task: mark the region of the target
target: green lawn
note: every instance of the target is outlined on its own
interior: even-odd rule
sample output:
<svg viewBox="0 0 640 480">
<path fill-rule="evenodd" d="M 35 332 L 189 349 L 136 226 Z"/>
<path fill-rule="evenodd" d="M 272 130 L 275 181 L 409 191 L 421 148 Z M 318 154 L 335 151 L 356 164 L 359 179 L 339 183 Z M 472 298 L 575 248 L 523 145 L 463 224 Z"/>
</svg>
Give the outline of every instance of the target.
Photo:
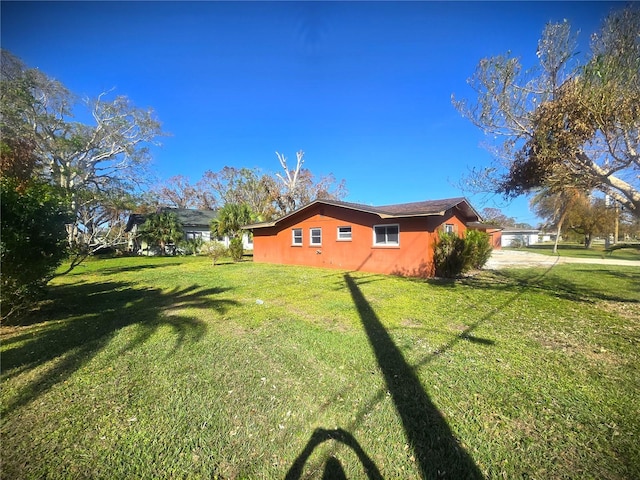
<svg viewBox="0 0 640 480">
<path fill-rule="evenodd" d="M 52 284 L 47 302 L 20 327 L 2 327 L 2 478 L 322 478 L 339 478 L 343 470 L 348 478 L 640 478 L 640 268 L 571 264 L 542 269 L 490 271 L 462 281 L 425 281 L 369 274 L 245 262 L 212 267 L 209 259 L 193 258 L 126 258 L 89 261 Z"/>
<path fill-rule="evenodd" d="M 558 250 L 557 255 L 569 257 L 592 258 L 608 258 L 624 260 L 640 260 L 640 249 L 636 248 L 622 248 L 609 252 L 605 251 L 604 244 L 594 244 L 591 248 L 587 249 L 582 245 L 574 243 L 563 243 L 558 245 Z M 553 251 L 553 243 L 541 243 L 528 246 L 524 250 L 548 255 L 556 255 Z"/>
</svg>

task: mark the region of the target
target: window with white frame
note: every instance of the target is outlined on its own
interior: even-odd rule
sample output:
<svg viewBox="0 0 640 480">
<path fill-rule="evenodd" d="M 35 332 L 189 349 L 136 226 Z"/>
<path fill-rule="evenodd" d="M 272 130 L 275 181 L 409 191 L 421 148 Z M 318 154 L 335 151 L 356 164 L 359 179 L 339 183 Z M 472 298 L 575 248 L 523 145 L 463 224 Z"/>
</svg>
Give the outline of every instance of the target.
<svg viewBox="0 0 640 480">
<path fill-rule="evenodd" d="M 303 232 L 301 228 L 294 228 L 296 229 L 292 229 L 292 245 L 295 246 L 301 246 L 303 243 Z"/>
<path fill-rule="evenodd" d="M 351 241 L 352 239 L 352 227 L 350 226 L 341 226 L 337 227 L 337 240 L 340 241 Z"/>
<path fill-rule="evenodd" d="M 310 231 L 310 245 L 317 246 L 318 246 L 322 244 L 322 232 L 321 228 L 311 228 Z"/>
<path fill-rule="evenodd" d="M 445 223 L 444 229 L 445 233 L 455 233 L 456 229 L 454 224 L 447 223 L 446 225 Z"/>
<path fill-rule="evenodd" d="M 399 224 L 391 224 L 389 225 L 375 225 L 373 230 L 374 234 L 374 246 L 399 246 Z"/>
</svg>

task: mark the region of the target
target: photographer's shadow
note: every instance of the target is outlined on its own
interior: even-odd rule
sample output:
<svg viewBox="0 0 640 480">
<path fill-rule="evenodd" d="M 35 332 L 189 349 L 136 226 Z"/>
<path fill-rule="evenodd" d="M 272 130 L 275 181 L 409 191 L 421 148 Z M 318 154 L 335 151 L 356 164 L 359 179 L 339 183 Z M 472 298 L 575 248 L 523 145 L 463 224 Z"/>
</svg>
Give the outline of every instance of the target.
<svg viewBox="0 0 640 480">
<path fill-rule="evenodd" d="M 362 448 L 355 438 L 348 432 L 339 428 L 334 430 L 320 429 L 316 429 L 313 433 L 306 446 L 298 456 L 287 473 L 285 480 L 297 480 L 301 478 L 305 464 L 315 449 L 320 445 L 326 441 L 333 440 L 341 443 L 349 447 L 357 456 L 369 480 L 381 480 L 383 478 L 375 464 Z M 340 480 L 347 478 L 340 462 L 336 457 L 329 457 L 324 464 L 323 479 Z"/>
</svg>

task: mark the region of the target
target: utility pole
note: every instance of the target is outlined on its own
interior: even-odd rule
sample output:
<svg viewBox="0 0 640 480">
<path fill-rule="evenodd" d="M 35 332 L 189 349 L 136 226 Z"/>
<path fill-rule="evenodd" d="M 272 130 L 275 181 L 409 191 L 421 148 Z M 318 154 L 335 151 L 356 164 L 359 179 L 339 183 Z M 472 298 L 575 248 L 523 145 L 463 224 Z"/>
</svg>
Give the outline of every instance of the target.
<svg viewBox="0 0 640 480">
<path fill-rule="evenodd" d="M 614 245 L 618 243 L 619 227 L 619 205 L 618 201 L 614 200 L 614 209 L 615 213 L 614 222 L 614 236 L 613 243 Z"/>
</svg>

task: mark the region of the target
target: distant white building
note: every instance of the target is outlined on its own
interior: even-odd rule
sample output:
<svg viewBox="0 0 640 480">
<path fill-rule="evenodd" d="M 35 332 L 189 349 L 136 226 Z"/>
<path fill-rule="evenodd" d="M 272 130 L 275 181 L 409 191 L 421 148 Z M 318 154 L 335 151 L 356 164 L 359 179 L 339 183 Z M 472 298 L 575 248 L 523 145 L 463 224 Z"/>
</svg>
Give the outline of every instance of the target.
<svg viewBox="0 0 640 480">
<path fill-rule="evenodd" d="M 502 246 L 507 248 L 512 247 L 512 248 L 523 247 L 539 243 L 541 231 L 536 229 L 519 229 L 511 228 L 513 229 L 506 228 L 508 229 L 503 229 L 501 238 Z"/>
</svg>

